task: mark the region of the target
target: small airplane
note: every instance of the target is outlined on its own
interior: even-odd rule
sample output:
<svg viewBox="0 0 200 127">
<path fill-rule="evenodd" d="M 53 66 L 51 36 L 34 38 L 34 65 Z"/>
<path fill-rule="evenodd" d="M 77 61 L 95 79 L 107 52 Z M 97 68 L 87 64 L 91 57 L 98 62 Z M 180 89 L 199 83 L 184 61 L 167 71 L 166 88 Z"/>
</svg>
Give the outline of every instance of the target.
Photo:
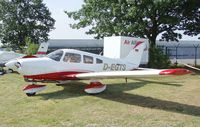
<svg viewBox="0 0 200 127">
<path fill-rule="evenodd" d="M 200 68 L 195 67 L 188 64 L 182 64 L 192 71 L 199 72 L 200 72 Z"/>
<path fill-rule="evenodd" d="M 46 43 L 41 43 L 39 48 L 38 49 L 38 50 L 37 54 L 32 56 L 24 54 L 17 53 L 13 51 L 0 51 L 0 67 L 2 71 L 1 71 L 2 75 L 4 73 L 3 70 L 4 71 L 3 67 L 4 68 L 6 63 L 9 61 L 16 61 L 16 59 L 26 58 L 41 57 L 46 55 L 48 49 L 48 45 L 50 44 Z"/>
<path fill-rule="evenodd" d="M 84 91 L 89 94 L 95 94 L 103 92 L 106 88 L 106 85 L 97 80 L 101 79 L 120 78 L 124 78 L 126 79 L 130 77 L 136 77 L 134 78 L 149 76 L 178 75 L 182 75 L 192 73 L 188 70 L 184 69 L 160 69 L 162 70 L 154 69 L 149 69 L 141 68 L 143 69 L 138 68 L 140 63 L 143 52 L 145 48 L 145 44 L 139 40 L 130 52 L 125 58 L 121 59 L 116 59 L 108 58 L 103 56 L 81 51 L 76 50 L 72 49 L 60 49 L 53 52 L 49 54 L 45 57 L 39 58 L 19 59 L 16 61 L 11 61 L 5 64 L 7 67 L 17 71 L 23 75 L 24 79 L 28 82 L 32 82 L 33 83 L 27 86 L 22 90 L 29 96 L 33 96 L 38 92 L 45 89 L 46 85 L 37 85 L 36 82 L 40 82 L 44 83 L 53 82 L 60 84 L 64 84 L 70 81 L 81 80 L 91 80 L 89 85 L 85 87 Z"/>
<path fill-rule="evenodd" d="M 13 59 L 25 56 L 24 54 L 17 53 L 13 51 L 0 51 L 0 65 L 1 67 L 5 67 L 5 63 L 12 59 Z"/>
<path fill-rule="evenodd" d="M 0 66 L 4 67 L 6 65 L 4 64 L 11 60 L 18 58 L 21 58 L 26 57 L 24 58 L 29 57 L 25 54 L 23 54 L 17 53 L 13 51 L 0 51 Z M 46 54 L 47 52 L 48 47 L 48 43 L 41 43 L 37 53 L 35 56 L 42 56 Z"/>
</svg>

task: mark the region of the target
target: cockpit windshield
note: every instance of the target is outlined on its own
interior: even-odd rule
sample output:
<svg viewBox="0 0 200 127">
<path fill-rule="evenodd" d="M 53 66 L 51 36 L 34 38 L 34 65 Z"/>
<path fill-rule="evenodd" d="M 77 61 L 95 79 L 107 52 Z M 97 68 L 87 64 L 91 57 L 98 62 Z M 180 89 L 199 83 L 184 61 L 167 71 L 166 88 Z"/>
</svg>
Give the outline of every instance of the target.
<svg viewBox="0 0 200 127">
<path fill-rule="evenodd" d="M 47 57 L 51 59 L 56 61 L 60 61 L 61 58 L 63 54 L 63 51 L 62 50 L 58 50 L 56 51 L 55 51 L 47 55 Z"/>
</svg>

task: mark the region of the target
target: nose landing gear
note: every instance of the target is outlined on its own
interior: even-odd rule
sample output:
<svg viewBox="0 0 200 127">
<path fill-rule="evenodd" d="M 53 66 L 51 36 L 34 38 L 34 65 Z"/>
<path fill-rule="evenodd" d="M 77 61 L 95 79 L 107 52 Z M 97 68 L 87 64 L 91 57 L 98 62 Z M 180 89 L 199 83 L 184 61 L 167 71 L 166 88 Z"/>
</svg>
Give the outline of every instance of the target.
<svg viewBox="0 0 200 127">
<path fill-rule="evenodd" d="M 46 85 L 39 85 L 34 84 L 26 86 L 23 90 L 26 94 L 28 96 L 33 96 L 38 92 L 44 90 L 46 87 Z"/>
</svg>

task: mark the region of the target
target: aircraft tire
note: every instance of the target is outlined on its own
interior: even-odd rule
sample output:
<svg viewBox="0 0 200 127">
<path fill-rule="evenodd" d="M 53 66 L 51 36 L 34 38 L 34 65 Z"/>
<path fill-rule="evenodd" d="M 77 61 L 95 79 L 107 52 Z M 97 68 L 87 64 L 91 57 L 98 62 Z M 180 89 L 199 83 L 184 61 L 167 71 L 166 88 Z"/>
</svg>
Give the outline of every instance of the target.
<svg viewBox="0 0 200 127">
<path fill-rule="evenodd" d="M 37 93 L 35 92 L 31 93 L 26 93 L 26 95 L 30 97 L 35 95 Z"/>
<path fill-rule="evenodd" d="M 10 73 L 11 73 L 15 72 L 11 69 L 8 69 L 9 74 Z"/>
</svg>

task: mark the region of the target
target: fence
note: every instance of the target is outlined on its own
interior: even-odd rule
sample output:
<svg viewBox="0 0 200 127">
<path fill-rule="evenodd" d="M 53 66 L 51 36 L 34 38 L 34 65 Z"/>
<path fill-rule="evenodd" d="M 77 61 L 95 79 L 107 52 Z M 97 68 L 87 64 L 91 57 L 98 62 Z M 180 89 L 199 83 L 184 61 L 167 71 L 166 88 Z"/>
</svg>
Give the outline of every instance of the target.
<svg viewBox="0 0 200 127">
<path fill-rule="evenodd" d="M 200 44 L 194 44 L 190 46 L 182 46 L 179 44 L 174 46 L 159 45 L 158 47 L 160 47 L 164 54 L 168 55 L 171 61 L 175 63 L 184 62 L 182 63 L 193 64 L 196 66 L 198 64 L 200 64 Z"/>
</svg>

